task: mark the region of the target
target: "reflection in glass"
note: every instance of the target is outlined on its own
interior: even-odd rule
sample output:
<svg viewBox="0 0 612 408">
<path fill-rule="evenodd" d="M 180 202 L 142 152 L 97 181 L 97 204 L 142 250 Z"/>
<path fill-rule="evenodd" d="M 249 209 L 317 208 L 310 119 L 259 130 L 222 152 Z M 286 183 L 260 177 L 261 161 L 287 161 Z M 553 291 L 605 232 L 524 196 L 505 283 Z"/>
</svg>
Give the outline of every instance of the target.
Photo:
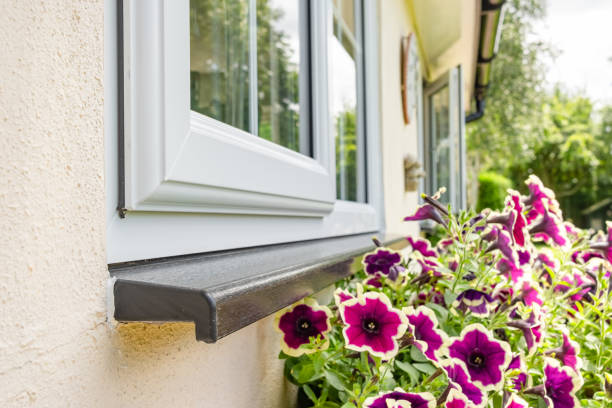
<svg viewBox="0 0 612 408">
<path fill-rule="evenodd" d="M 249 132 L 249 26 L 248 15 L 249 7 L 248 0 L 190 0 L 190 58 L 191 80 L 191 109 L 205 115 Z"/>
<path fill-rule="evenodd" d="M 301 139 L 300 124 L 300 105 L 300 89 L 299 73 L 301 60 L 300 27 L 308 16 L 300 11 L 300 0 L 190 0 L 191 109 L 208 116 L 304 154 L 309 154 L 309 143 Z"/>
<path fill-rule="evenodd" d="M 433 184 L 432 188 L 433 192 L 442 187 L 450 188 L 450 142 L 449 138 L 450 134 L 449 121 L 449 91 L 448 86 L 445 86 L 433 94 L 430 98 L 432 116 L 431 120 L 432 152 Z M 441 202 L 448 203 L 449 194 L 444 194 L 441 198 Z"/>
<path fill-rule="evenodd" d="M 363 149 L 359 140 L 360 124 L 358 118 L 358 63 L 361 50 L 355 34 L 355 13 L 354 0 L 333 0 L 333 33 L 328 42 L 329 63 L 330 105 L 332 121 L 332 134 L 335 140 L 336 154 L 336 178 L 337 198 L 342 200 L 357 201 L 365 201 L 365 184 L 359 182 L 361 169 L 359 149 Z"/>
<path fill-rule="evenodd" d="M 299 2 L 295 0 L 257 0 L 257 51 L 258 113 L 258 132 L 259 136 L 296 151 L 300 151 L 300 133 L 299 118 L 300 114 L 299 93 L 300 42 L 299 29 L 300 25 L 299 10 Z"/>
</svg>

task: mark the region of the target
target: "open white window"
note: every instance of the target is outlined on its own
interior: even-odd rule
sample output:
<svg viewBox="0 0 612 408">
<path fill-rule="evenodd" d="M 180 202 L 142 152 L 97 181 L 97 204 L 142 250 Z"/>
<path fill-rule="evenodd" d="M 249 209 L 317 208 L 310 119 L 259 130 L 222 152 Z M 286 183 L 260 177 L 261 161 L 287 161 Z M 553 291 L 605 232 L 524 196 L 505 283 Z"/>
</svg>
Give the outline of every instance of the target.
<svg viewBox="0 0 612 408">
<path fill-rule="evenodd" d="M 465 189 L 465 123 L 463 103 L 463 85 L 461 71 L 461 67 L 455 67 L 449 73 L 425 88 L 424 93 L 425 117 L 426 115 L 424 146 L 423 152 L 426 172 L 424 187 L 426 193 L 432 194 L 442 187 L 447 187 L 447 192 L 441 198 L 442 203 L 451 204 L 453 209 L 464 209 L 466 204 Z"/>
<path fill-rule="evenodd" d="M 108 203 L 121 208 L 108 224 L 108 263 L 112 263 L 368 232 L 382 229 L 378 126 L 376 7 L 371 0 L 336 0 L 322 1 L 292 0 L 124 0 L 122 12 L 123 102 L 123 137 L 116 165 L 120 167 L 117 202 Z"/>
</svg>

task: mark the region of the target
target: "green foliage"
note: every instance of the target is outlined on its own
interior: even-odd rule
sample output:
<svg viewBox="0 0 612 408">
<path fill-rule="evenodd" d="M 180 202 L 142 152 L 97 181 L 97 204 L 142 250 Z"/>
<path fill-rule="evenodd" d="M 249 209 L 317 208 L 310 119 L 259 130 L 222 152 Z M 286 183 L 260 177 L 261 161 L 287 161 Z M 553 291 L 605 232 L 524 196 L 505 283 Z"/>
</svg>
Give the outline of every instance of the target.
<svg viewBox="0 0 612 408">
<path fill-rule="evenodd" d="M 435 252 L 426 256 L 419 250 L 406 251 L 394 266 L 403 265 L 397 277 L 367 274 L 363 269 L 338 283 L 337 297 L 326 308 L 328 332 L 309 337 L 309 342 L 297 347 L 303 350 L 294 357 L 283 353 L 278 357 L 285 360 L 285 377 L 299 388 L 299 406 L 319 408 L 366 408 L 373 397 L 400 388 L 411 393 L 427 393 L 438 399 L 438 407 L 444 406 L 444 394 L 453 386 L 447 372 L 438 363 L 452 357 L 449 346 L 465 340 L 465 331 L 477 327 L 497 343 L 504 344 L 508 360 L 498 367 L 503 378 L 496 389 L 484 391 L 484 408 L 502 408 L 502 400 L 512 396 L 524 398 L 531 407 L 546 407 L 542 392 L 551 397 L 557 395 L 558 385 L 548 386 L 544 366 L 564 365 L 563 372 L 575 379 L 574 386 L 563 395 L 570 401 L 575 395 L 584 407 L 605 408 L 612 406 L 611 378 L 612 355 L 612 297 L 610 277 L 612 270 L 610 259 L 594 258 L 586 263 L 573 258 L 574 253 L 592 254 L 593 232 L 579 229 L 568 235 L 566 246 L 552 246 L 542 243 L 535 246 L 509 243 L 513 256 L 501 251 L 498 242 L 488 241 L 487 219 L 472 211 L 455 213 L 451 210 L 441 224 L 447 244 L 435 246 Z M 367 304 L 366 299 L 385 299 L 386 319 L 392 315 L 424 313 L 430 324 L 410 325 L 385 341 L 398 342 L 392 353 L 362 347 L 364 337 L 372 336 L 369 344 L 383 344 L 378 331 L 356 336 L 355 327 L 365 328 L 364 322 L 383 318 L 370 311 L 357 319 L 359 309 Z M 498 269 L 501 259 L 513 264 L 517 250 L 531 250 L 531 258 L 508 275 Z M 425 344 L 436 336 L 449 339 L 432 356 L 428 351 L 435 343 Z M 511 356 L 520 356 L 520 369 L 506 369 Z M 489 296 L 478 301 L 467 300 L 467 290 Z M 519 387 L 514 381 L 520 374 L 525 376 L 523 385 Z M 376 276 L 381 287 L 370 286 L 368 281 Z M 290 312 L 291 308 L 278 313 L 278 322 Z M 461 360 L 465 364 L 466 357 L 453 355 L 453 361 Z M 479 381 L 469 375 L 469 380 L 479 388 Z M 527 196 L 518 196 L 518 201 L 525 203 Z M 370 265 L 382 265 L 378 261 L 370 259 Z M 527 337 L 538 340 L 528 346 Z M 389 255 L 390 248 L 378 248 Z M 433 268 L 423 269 L 424 261 Z M 579 407 L 568 402 L 567 407 Z M 349 298 L 341 300 L 340 293 Z M 535 205 L 524 210 L 535 210 Z"/>
<path fill-rule="evenodd" d="M 512 182 L 507 178 L 497 173 L 491 172 L 481 172 L 478 177 L 478 192 L 477 211 L 487 208 L 495 210 L 499 210 L 503 208 L 507 190 L 512 187 Z"/>
<path fill-rule="evenodd" d="M 612 160 L 612 107 L 605 107 L 598 111 L 594 110 L 592 102 L 586 97 L 570 93 L 559 86 L 551 92 L 543 87 L 546 71 L 544 61 L 554 56 L 555 52 L 546 44 L 530 33 L 544 14 L 544 0 L 514 0 L 508 2 L 498 54 L 492 65 L 492 80 L 487 92 L 485 116 L 467 126 L 467 137 L 469 174 L 478 174 L 484 170 L 493 171 L 508 177 L 519 190 L 526 191 L 522 181 L 530 174 L 535 174 L 555 191 L 565 216 L 578 226 L 588 227 L 597 220 L 595 227 L 602 228 L 601 220 L 612 217 Z M 467 196 L 474 202 L 474 192 Z"/>
</svg>

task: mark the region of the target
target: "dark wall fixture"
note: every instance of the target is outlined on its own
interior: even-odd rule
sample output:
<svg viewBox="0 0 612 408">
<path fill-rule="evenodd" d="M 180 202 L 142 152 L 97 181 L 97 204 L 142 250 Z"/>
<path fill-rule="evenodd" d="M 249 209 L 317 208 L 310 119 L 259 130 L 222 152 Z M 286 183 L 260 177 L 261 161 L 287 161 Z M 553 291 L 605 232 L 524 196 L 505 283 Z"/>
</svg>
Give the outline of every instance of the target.
<svg viewBox="0 0 612 408">
<path fill-rule="evenodd" d="M 475 111 L 466 116 L 466 123 L 479 119 L 484 115 L 486 92 L 490 80 L 491 70 L 491 64 L 497 52 L 503 19 L 503 5 L 506 0 L 482 0 L 480 23 L 480 32 L 474 91 L 475 107 Z"/>
</svg>

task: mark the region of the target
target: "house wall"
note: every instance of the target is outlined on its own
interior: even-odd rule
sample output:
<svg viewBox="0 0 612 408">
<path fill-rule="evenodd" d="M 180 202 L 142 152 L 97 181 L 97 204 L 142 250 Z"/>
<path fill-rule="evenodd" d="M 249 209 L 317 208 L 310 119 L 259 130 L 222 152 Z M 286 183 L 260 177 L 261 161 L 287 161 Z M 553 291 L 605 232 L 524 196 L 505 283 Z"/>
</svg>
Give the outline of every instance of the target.
<svg viewBox="0 0 612 408">
<path fill-rule="evenodd" d="M 33 1 L 5 0 L 0 15 L 0 47 L 3 61 L 0 65 L 0 133 L 3 137 L 0 160 L 3 182 L 0 191 L 0 258 L 1 311 L 0 334 L 0 407 L 194 407 L 291 407 L 295 391 L 282 380 L 282 363 L 276 359 L 279 338 L 269 317 L 212 345 L 195 342 L 193 324 L 130 324 L 113 327 L 107 323 L 105 298 L 108 275 L 105 248 L 105 200 L 110 191 L 105 191 L 105 132 L 115 133 L 113 76 L 104 70 L 104 15 L 112 15 L 115 1 L 93 0 Z M 399 37 L 409 31 L 403 0 L 385 0 L 381 15 L 381 66 L 382 118 L 386 213 L 389 230 L 407 232 L 411 228 L 398 220 L 416 205 L 416 193 L 403 193 L 403 153 L 416 151 L 416 126 L 403 126 L 399 92 Z"/>
<path fill-rule="evenodd" d="M 418 224 L 414 222 L 402 222 L 404 217 L 412 214 L 418 204 L 418 192 L 404 192 L 404 157 L 409 154 L 418 159 L 417 142 L 417 119 L 412 117 L 409 125 L 404 124 L 401 96 L 400 53 L 401 38 L 412 32 L 407 1 L 400 0 L 386 0 L 379 2 L 379 25 L 382 29 L 379 35 L 380 51 L 379 69 L 380 73 L 381 108 L 381 119 L 385 212 L 387 227 L 388 231 L 404 234 L 418 234 Z"/>
<path fill-rule="evenodd" d="M 3 137 L 0 160 L 3 183 L 0 192 L 1 257 L 0 382 L 0 406 L 5 407 L 252 407 L 289 407 L 294 393 L 282 379 L 282 363 L 276 359 L 279 339 L 273 329 L 272 318 L 268 318 L 212 345 L 196 342 L 192 324 L 170 324 L 160 325 L 132 324 L 113 329 L 106 321 L 105 287 L 108 277 L 105 248 L 104 111 L 104 0 L 28 1 L 6 0 L 0 13 L 0 48 L 3 54 L 0 69 L 0 133 Z"/>
</svg>

